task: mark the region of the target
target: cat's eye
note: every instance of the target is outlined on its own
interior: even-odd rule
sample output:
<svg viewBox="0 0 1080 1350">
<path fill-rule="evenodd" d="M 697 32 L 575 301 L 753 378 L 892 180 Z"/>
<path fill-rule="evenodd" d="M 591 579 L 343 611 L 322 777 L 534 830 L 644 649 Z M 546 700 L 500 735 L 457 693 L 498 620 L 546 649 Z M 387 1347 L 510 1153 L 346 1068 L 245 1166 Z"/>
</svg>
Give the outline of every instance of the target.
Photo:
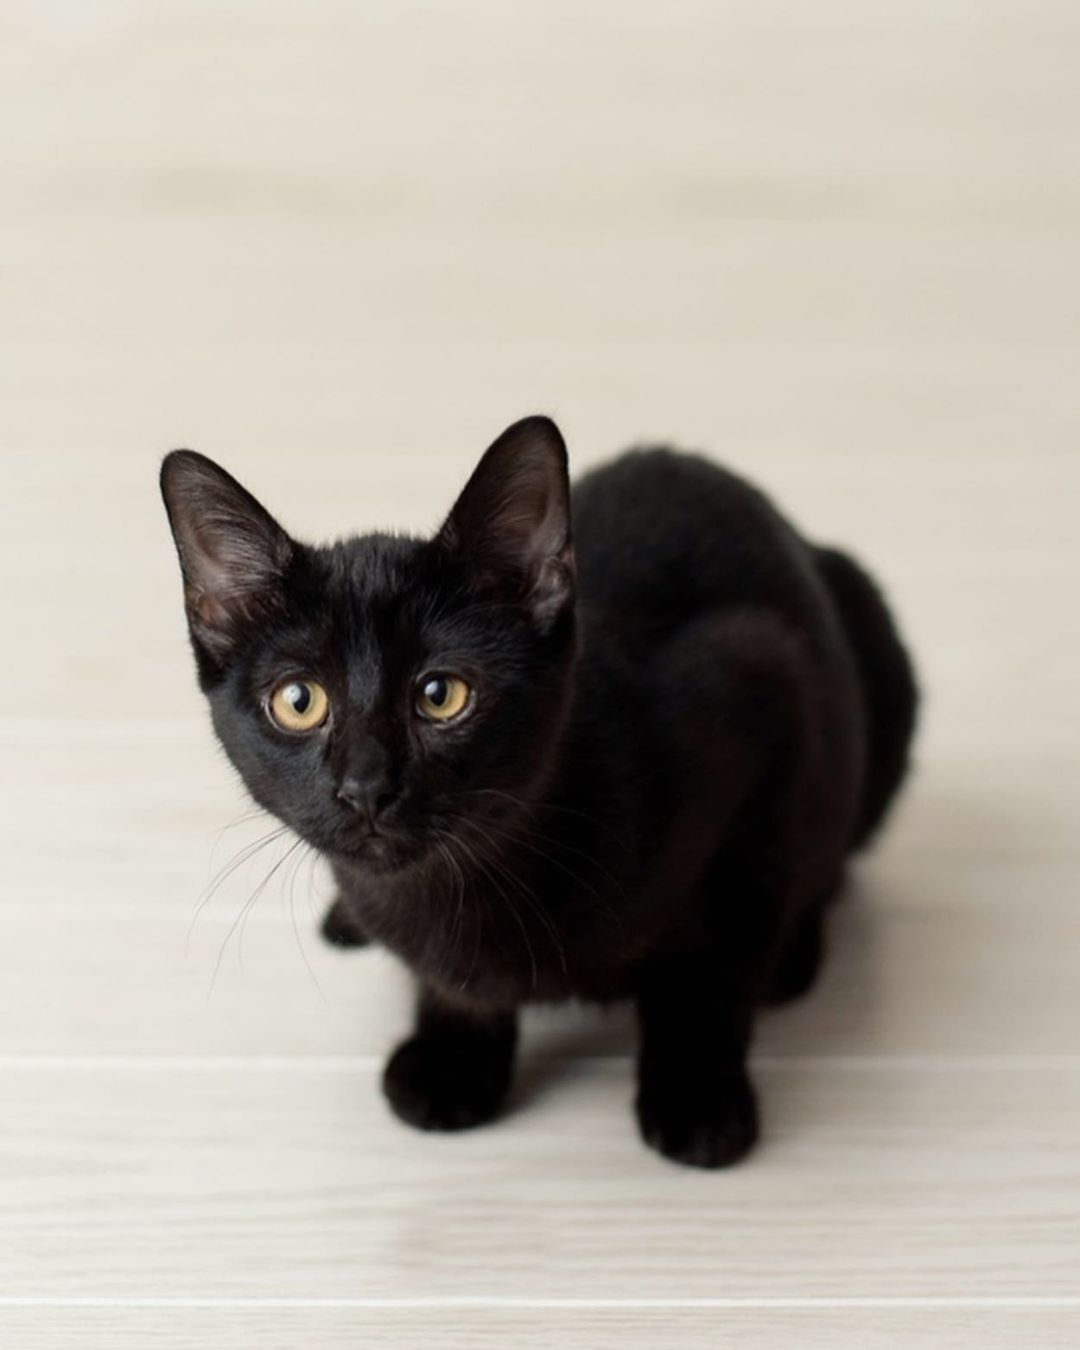
<svg viewBox="0 0 1080 1350">
<path fill-rule="evenodd" d="M 305 732 L 314 730 L 324 723 L 329 711 L 329 700 L 325 689 L 316 681 L 306 678 L 291 678 L 280 683 L 271 694 L 268 706 L 271 718 L 282 729 L 292 732 Z"/>
<path fill-rule="evenodd" d="M 469 704 L 471 691 L 469 686 L 462 678 L 448 674 L 434 673 L 423 676 L 418 685 L 415 704 L 417 712 L 426 719 L 438 722 L 445 722 L 459 716 Z"/>
</svg>

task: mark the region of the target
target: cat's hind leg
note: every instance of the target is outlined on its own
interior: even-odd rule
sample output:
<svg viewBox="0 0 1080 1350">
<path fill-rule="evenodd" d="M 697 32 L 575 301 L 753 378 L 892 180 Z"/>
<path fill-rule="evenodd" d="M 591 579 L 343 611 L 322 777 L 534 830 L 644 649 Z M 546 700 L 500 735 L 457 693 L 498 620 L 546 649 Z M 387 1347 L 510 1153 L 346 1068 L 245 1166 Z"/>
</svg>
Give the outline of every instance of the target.
<svg viewBox="0 0 1080 1350">
<path fill-rule="evenodd" d="M 765 999 L 771 1005 L 780 1005 L 796 1000 L 809 992 L 816 980 L 822 966 L 824 955 L 824 915 L 821 908 L 817 908 L 799 918 L 773 969 Z"/>
<path fill-rule="evenodd" d="M 848 555 L 836 549 L 819 548 L 813 553 L 841 620 L 856 664 L 867 717 L 867 756 L 861 808 L 850 844 L 855 849 L 867 843 L 882 821 L 907 772 L 918 707 L 919 697 L 913 665 L 893 618 L 878 587 L 864 569 Z"/>
</svg>

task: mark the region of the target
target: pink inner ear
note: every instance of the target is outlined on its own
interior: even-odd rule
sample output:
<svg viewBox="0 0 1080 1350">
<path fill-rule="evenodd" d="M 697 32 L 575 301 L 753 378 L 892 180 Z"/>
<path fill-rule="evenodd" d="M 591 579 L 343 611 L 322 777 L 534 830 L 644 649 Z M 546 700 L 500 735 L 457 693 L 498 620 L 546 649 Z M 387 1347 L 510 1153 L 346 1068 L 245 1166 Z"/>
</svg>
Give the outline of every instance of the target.
<svg viewBox="0 0 1080 1350">
<path fill-rule="evenodd" d="M 188 610 L 202 627 L 227 632 L 238 624 L 254 617 L 263 606 L 259 603 L 260 593 L 234 589 L 226 591 L 198 590 L 190 586 L 185 588 L 185 600 Z"/>
<path fill-rule="evenodd" d="M 226 611 L 219 601 L 212 593 L 198 592 L 189 586 L 185 588 L 185 601 L 189 612 L 203 627 L 220 628 L 225 626 L 227 619 Z"/>
</svg>

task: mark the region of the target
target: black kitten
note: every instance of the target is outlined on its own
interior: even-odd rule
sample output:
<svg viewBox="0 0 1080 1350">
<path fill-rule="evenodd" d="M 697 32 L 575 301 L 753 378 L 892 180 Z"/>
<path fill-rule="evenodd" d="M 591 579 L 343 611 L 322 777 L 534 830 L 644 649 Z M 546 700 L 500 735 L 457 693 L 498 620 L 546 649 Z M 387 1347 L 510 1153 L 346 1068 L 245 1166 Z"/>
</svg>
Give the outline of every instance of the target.
<svg viewBox="0 0 1080 1350">
<path fill-rule="evenodd" d="M 460 1129 L 496 1116 L 511 1081 L 518 1007 L 530 1001 L 635 999 L 642 1025 L 636 1110 L 644 1138 L 667 1157 L 705 1167 L 733 1163 L 753 1145 L 758 1121 L 746 1061 L 755 1009 L 806 991 L 821 962 L 823 913 L 842 882 L 846 858 L 877 826 L 904 773 L 917 699 L 910 666 L 880 594 L 849 557 L 807 544 L 752 487 L 703 459 L 660 450 L 631 452 L 569 489 L 564 444 L 554 423 L 536 416 L 510 427 L 487 452 L 433 540 L 371 534 L 318 549 L 294 542 L 241 486 L 208 459 L 184 450 L 166 457 L 161 484 L 182 567 L 191 640 L 218 736 L 255 799 L 329 858 L 341 891 L 324 929 L 334 942 L 382 942 L 406 960 L 419 980 L 417 1030 L 389 1059 L 383 1086 L 396 1113 L 421 1129 Z"/>
</svg>

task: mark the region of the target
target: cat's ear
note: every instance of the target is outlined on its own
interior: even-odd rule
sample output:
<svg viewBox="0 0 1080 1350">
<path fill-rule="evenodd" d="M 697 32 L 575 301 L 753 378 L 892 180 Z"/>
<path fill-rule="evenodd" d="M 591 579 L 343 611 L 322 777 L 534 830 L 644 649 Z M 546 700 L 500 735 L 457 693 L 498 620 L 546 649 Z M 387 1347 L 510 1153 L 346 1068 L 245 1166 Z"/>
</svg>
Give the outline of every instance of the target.
<svg viewBox="0 0 1080 1350">
<path fill-rule="evenodd" d="M 512 583 L 538 623 L 546 628 L 573 599 L 574 577 L 566 446 L 554 421 L 534 415 L 510 426 L 487 450 L 458 499 L 437 538 L 441 544 L 465 558 L 483 582 Z"/>
<path fill-rule="evenodd" d="M 296 549 L 291 539 L 262 506 L 236 480 L 208 458 L 186 449 L 167 454 L 161 469 L 161 488 L 183 575 L 185 605 L 193 640 L 216 664 L 224 662 L 245 630 L 273 612 L 280 595 L 281 581 Z"/>
</svg>

